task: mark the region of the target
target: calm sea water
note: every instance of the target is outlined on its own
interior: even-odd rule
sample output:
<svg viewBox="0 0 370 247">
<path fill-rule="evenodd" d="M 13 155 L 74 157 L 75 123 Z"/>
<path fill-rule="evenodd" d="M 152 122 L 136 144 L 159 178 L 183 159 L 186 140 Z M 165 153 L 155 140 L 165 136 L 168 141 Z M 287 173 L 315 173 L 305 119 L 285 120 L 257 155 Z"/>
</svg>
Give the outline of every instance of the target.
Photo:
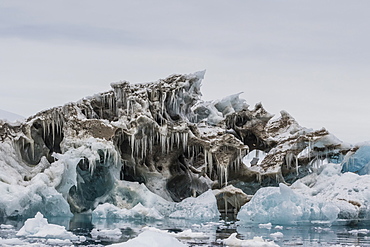
<svg viewBox="0 0 370 247">
<path fill-rule="evenodd" d="M 73 219 L 63 218 L 52 218 L 48 219 L 49 223 L 62 225 L 75 234 L 86 237 L 86 241 L 82 243 L 74 243 L 75 246 L 103 246 L 114 243 L 126 241 L 137 236 L 145 225 L 171 231 L 178 232 L 188 229 L 192 229 L 193 231 L 205 233 L 208 237 L 207 239 L 194 239 L 180 240 L 191 246 L 223 246 L 221 239 L 229 237 L 232 233 L 237 232 L 240 239 L 251 239 L 257 235 L 269 240 L 273 240 L 280 246 L 370 246 L 370 234 L 365 230 L 370 230 L 370 221 L 359 222 L 350 226 L 344 224 L 340 225 L 329 226 L 324 224 L 292 226 L 277 226 L 272 225 L 271 229 L 262 228 L 257 225 L 239 225 L 237 221 L 229 220 L 223 220 L 205 223 L 193 222 L 186 220 L 171 219 L 158 221 L 153 221 L 137 220 L 133 221 L 115 220 L 104 220 L 92 221 L 90 215 L 85 214 L 83 215 L 76 215 Z M 13 228 L 0 228 L 0 236 L 2 240 L 8 239 L 7 245 L 12 246 L 13 239 L 15 245 L 16 233 L 23 225 L 24 221 L 11 220 L 7 220 L 0 223 L 13 226 Z M 112 229 L 119 228 L 123 235 L 117 239 L 113 239 L 105 237 L 92 238 L 90 233 L 93 228 L 104 229 Z M 28 239 L 22 238 L 22 240 L 31 243 L 45 243 L 44 239 Z M 283 234 L 281 238 L 274 238 L 274 233 L 279 232 Z M 357 234 L 354 230 L 359 230 L 365 228 Z"/>
</svg>

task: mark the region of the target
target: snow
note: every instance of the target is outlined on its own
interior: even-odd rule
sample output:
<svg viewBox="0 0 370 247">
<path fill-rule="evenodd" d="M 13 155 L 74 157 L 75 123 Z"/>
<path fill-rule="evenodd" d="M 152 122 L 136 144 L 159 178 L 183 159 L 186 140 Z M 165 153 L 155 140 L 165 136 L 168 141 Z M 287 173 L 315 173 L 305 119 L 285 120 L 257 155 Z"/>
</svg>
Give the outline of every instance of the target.
<svg viewBox="0 0 370 247">
<path fill-rule="evenodd" d="M 126 242 L 109 245 L 107 246 L 114 247 L 133 247 L 131 246 L 140 247 L 185 247 L 186 245 L 182 243 L 174 237 L 171 236 L 165 233 L 155 231 L 147 230 L 138 235 L 136 238 L 131 239 Z"/>
<path fill-rule="evenodd" d="M 232 233 L 228 238 L 223 240 L 223 244 L 227 246 L 236 246 L 255 247 L 276 247 L 280 246 L 276 244 L 272 241 L 266 241 L 261 237 L 255 237 L 252 239 L 243 240 L 239 239 L 236 237 L 237 233 Z"/>
<path fill-rule="evenodd" d="M 34 218 L 30 218 L 26 220 L 23 227 L 17 232 L 16 236 L 20 237 L 37 238 L 43 238 L 60 239 L 76 241 L 79 240 L 79 237 L 70 232 L 65 229 L 65 227 L 53 224 L 49 224 L 46 218 L 45 219 L 39 211 Z"/>
</svg>

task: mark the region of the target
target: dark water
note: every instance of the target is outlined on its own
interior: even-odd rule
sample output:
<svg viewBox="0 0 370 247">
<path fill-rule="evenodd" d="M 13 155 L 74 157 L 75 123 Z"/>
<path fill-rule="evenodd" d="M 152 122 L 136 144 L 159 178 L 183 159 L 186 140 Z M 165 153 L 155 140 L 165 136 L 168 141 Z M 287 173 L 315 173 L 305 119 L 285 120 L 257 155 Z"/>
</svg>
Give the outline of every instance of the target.
<svg viewBox="0 0 370 247">
<path fill-rule="evenodd" d="M 286 226 L 278 226 L 272 225 L 271 229 L 262 228 L 258 225 L 240 225 L 236 222 L 231 220 L 224 220 L 204 223 L 185 220 L 171 219 L 157 221 L 133 220 L 129 221 L 119 220 L 104 220 L 92 221 L 91 216 L 87 214 L 83 215 L 76 215 L 73 219 L 65 218 L 54 218 L 48 219 L 49 223 L 62 225 L 75 234 L 86 238 L 85 242 L 74 242 L 73 246 L 105 246 L 113 243 L 124 242 L 137 236 L 146 225 L 160 229 L 178 232 L 188 229 L 191 229 L 196 232 L 202 232 L 206 234 L 208 238 L 204 239 L 182 239 L 181 241 L 190 246 L 223 246 L 222 239 L 228 238 L 232 233 L 237 232 L 240 239 L 252 239 L 253 237 L 260 236 L 267 240 L 272 240 L 280 246 L 370 246 L 370 221 L 357 222 L 353 225 L 349 226 L 343 223 L 331 226 L 323 224 L 312 225 Z M 7 247 L 16 245 L 16 233 L 23 225 L 23 221 L 19 220 L 8 220 L 1 222 L 3 227 L 0 230 L 1 244 L 6 240 Z M 91 233 L 93 228 L 102 229 L 112 229 L 119 228 L 122 233 L 122 237 L 114 239 L 106 237 L 102 237 L 92 238 Z M 61 246 L 59 245 L 50 245 L 43 239 L 32 239 L 22 238 L 21 240 L 32 244 L 39 243 L 43 246 Z M 278 232 L 283 233 L 277 238 L 273 235 Z M 352 231 L 362 229 L 360 232 Z M 8 228 L 10 224 L 13 228 Z"/>
</svg>

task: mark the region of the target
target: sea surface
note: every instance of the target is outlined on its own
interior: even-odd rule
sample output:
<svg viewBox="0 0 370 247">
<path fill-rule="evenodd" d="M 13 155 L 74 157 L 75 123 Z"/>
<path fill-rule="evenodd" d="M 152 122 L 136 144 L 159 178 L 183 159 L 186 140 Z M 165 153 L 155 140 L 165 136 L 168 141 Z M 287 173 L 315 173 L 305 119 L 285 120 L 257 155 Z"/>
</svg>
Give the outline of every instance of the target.
<svg viewBox="0 0 370 247">
<path fill-rule="evenodd" d="M 231 217 L 222 219 L 220 221 L 204 222 L 193 222 L 188 220 L 170 219 L 155 221 L 148 221 L 139 219 L 127 221 L 123 220 L 109 220 L 103 219 L 92 221 L 90 214 L 79 214 L 71 218 L 48 218 L 49 223 L 63 225 L 70 231 L 77 235 L 86 237 L 86 241 L 79 243 L 73 243 L 74 246 L 105 246 L 113 243 L 124 242 L 135 237 L 141 232 L 143 227 L 148 226 L 173 232 L 180 232 L 190 228 L 195 232 L 202 232 L 206 234 L 207 238 L 195 239 L 180 239 L 189 246 L 224 246 L 222 240 L 227 238 L 233 233 L 237 232 L 238 239 L 251 239 L 257 236 L 261 237 L 266 240 L 271 240 L 280 246 L 370 246 L 370 221 L 354 222 L 345 222 L 331 226 L 326 224 L 305 224 L 294 226 L 288 226 L 272 225 L 271 228 L 267 225 L 241 225 Z M 6 228 L 0 228 L 0 237 L 3 241 L 8 238 L 7 246 L 16 246 L 16 232 L 23 226 L 24 220 L 4 220 L 0 223 Z M 107 236 L 102 236 L 94 238 L 90 234 L 93 229 L 114 229 L 118 228 L 122 231 L 122 236 L 118 238 L 114 238 Z M 62 246 L 56 244 L 52 245 L 48 245 L 45 239 L 39 238 L 23 238 L 21 240 L 33 244 L 38 243 L 49 246 Z"/>
</svg>

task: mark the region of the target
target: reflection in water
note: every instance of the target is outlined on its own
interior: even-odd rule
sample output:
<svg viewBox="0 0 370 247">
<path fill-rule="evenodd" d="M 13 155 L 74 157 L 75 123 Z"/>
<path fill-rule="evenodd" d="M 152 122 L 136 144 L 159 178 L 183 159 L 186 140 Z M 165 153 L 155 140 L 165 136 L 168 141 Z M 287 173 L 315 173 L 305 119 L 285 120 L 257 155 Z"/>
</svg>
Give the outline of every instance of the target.
<svg viewBox="0 0 370 247">
<path fill-rule="evenodd" d="M 232 233 L 237 232 L 238 239 L 252 239 L 253 237 L 260 236 L 264 239 L 273 241 L 280 246 L 344 246 L 348 245 L 363 246 L 370 246 L 370 226 L 369 221 L 363 221 L 351 226 L 341 225 L 330 226 L 326 224 L 289 226 L 263 225 L 239 225 L 237 221 L 233 221 L 232 215 L 228 215 L 227 219 L 216 222 L 210 222 L 204 223 L 186 220 L 176 219 L 168 219 L 157 221 L 139 220 L 141 219 L 131 220 L 100 219 L 92 221 L 91 214 L 77 214 L 72 218 L 48 218 L 49 223 L 63 225 L 70 231 L 77 235 L 86 237 L 86 241 L 81 243 L 74 243 L 75 246 L 102 246 L 119 242 L 124 242 L 135 237 L 141 232 L 143 227 L 148 226 L 177 233 L 190 228 L 194 232 L 204 232 L 208 238 L 196 239 L 181 239 L 181 241 L 191 246 L 222 246 L 222 239 L 228 238 Z M 2 240 L 6 239 L 10 240 L 16 238 L 16 233 L 23 226 L 24 220 L 11 220 L 1 221 L 0 236 Z M 116 229 L 120 229 L 122 235 L 119 239 L 106 236 L 100 236 L 93 238 L 90 233 L 94 229 Z M 46 241 L 33 239 L 31 242 Z"/>
</svg>

